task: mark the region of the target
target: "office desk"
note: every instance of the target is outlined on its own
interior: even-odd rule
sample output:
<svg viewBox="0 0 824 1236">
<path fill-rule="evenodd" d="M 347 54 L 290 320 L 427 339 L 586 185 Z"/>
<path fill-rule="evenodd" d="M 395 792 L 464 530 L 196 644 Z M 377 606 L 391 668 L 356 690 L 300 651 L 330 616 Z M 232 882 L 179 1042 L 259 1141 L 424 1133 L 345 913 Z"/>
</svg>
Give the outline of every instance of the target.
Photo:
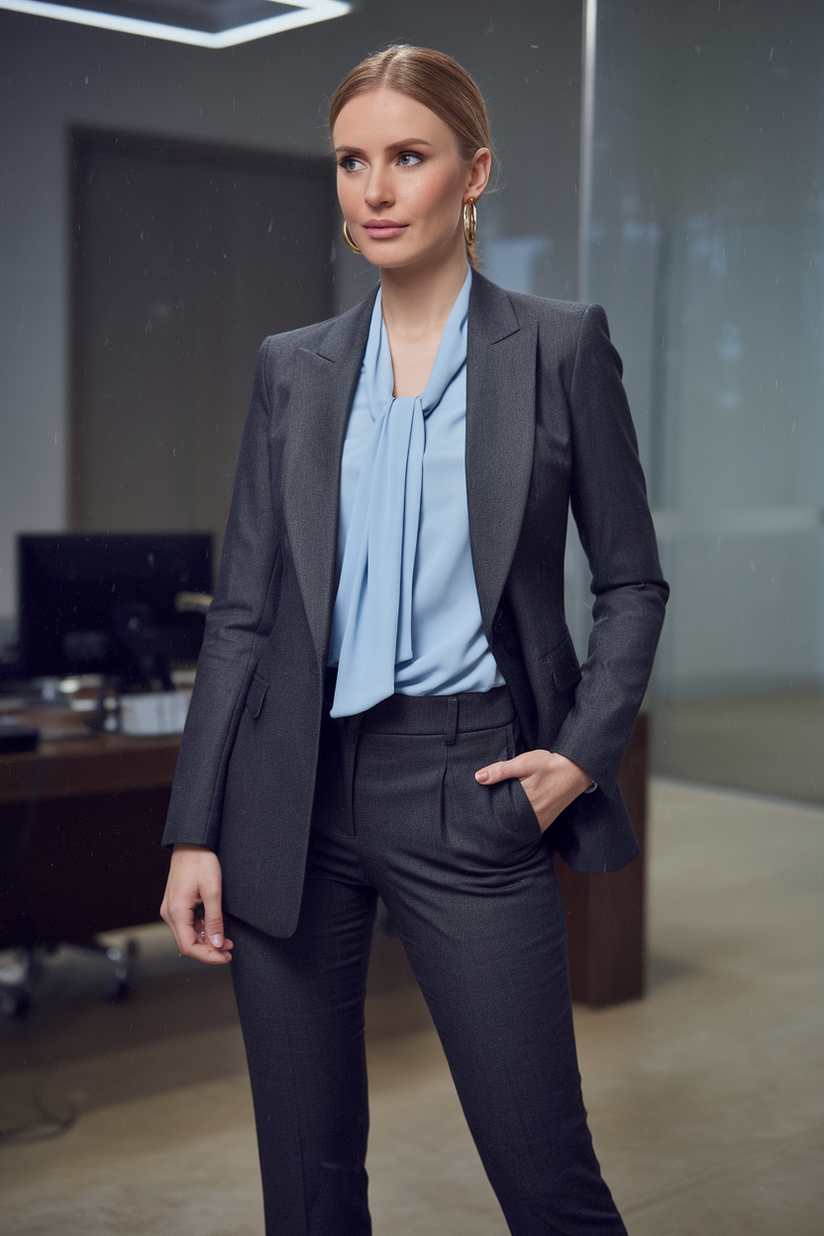
<svg viewBox="0 0 824 1236">
<path fill-rule="evenodd" d="M 160 843 L 180 737 L 133 739 L 110 734 L 57 742 L 41 741 L 37 752 L 0 755 L 0 947 L 61 942 L 83 943 L 100 931 L 127 927 L 157 919 L 169 858 Z M 37 724 L 38 717 L 25 717 Z"/>
<path fill-rule="evenodd" d="M 128 927 L 157 918 L 168 866 L 168 853 L 159 846 L 179 744 L 179 737 L 145 738 L 102 735 L 57 742 L 41 742 L 38 751 L 0 756 L 0 949 L 26 944 L 88 941 L 96 932 Z M 646 784 L 647 718 L 640 717 L 621 772 L 620 782 L 643 853 L 631 865 L 617 873 L 578 873 L 556 858 L 567 921 L 572 992 L 577 1001 L 599 1007 L 642 996 L 644 989 L 644 939 Z"/>
</svg>

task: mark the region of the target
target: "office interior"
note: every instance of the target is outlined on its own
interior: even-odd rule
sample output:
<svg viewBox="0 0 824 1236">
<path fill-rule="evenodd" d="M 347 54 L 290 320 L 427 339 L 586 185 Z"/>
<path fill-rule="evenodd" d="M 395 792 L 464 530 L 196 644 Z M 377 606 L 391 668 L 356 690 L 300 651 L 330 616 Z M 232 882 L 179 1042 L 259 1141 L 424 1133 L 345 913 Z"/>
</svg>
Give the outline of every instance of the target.
<svg viewBox="0 0 824 1236">
<path fill-rule="evenodd" d="M 219 286 L 228 320 L 247 314 L 253 338 L 209 334 L 209 280 L 195 282 L 177 298 L 124 303 L 155 342 L 171 320 L 219 362 L 198 389 L 178 376 L 173 400 L 134 365 L 100 378 L 92 418 L 84 402 L 76 233 L 79 152 L 119 140 L 136 156 L 154 144 L 173 169 L 192 150 L 225 166 L 325 175 L 324 103 L 343 74 L 368 52 L 397 40 L 434 46 L 454 54 L 475 76 L 488 102 L 501 168 L 478 209 L 484 273 L 512 290 L 604 303 L 621 357 L 672 599 L 646 707 L 650 722 L 647 984 L 643 999 L 576 1013 L 584 1088 L 598 1152 L 632 1233 L 792 1233 L 819 1236 L 822 1229 L 821 889 L 824 853 L 824 347 L 824 96 L 824 12 L 814 0 L 512 0 L 508 3 L 362 0 L 347 15 L 220 51 L 193 47 L 0 10 L 0 219 L 0 643 L 15 635 L 15 536 L 33 531 L 213 531 L 218 546 L 259 335 L 320 316 L 294 273 L 272 288 Z M 12 1232 L 256 1233 L 262 1231 L 248 1090 L 227 975 L 198 972 L 171 947 L 165 929 L 152 922 L 105 938 L 142 946 L 128 1002 L 104 1003 L 100 960 L 62 948 L 47 957 L 29 1017 L 0 1024 L 3 1069 L 0 1197 Z M 462 1124 L 433 1029 L 391 933 L 376 937 L 367 1021 L 374 1106 L 370 1157 L 376 1233 L 502 1234 L 505 1229 Z M 372 272 L 342 245 L 332 207 L 309 227 L 316 240 L 317 301 L 334 313 L 356 303 L 372 284 Z M 568 620 L 582 648 L 589 615 L 586 568 L 573 538 L 569 551 Z M 198 210 L 195 190 L 169 186 L 187 220 Z M 291 244 L 287 211 L 279 244 L 265 251 L 273 269 Z"/>
</svg>

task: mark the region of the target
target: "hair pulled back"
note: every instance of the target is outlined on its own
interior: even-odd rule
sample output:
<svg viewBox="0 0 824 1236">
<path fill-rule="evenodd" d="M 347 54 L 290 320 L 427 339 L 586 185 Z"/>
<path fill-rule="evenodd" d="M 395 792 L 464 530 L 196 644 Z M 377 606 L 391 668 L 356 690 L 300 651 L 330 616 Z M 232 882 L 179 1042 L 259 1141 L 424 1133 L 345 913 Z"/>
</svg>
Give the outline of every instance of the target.
<svg viewBox="0 0 824 1236">
<path fill-rule="evenodd" d="M 342 109 L 353 98 L 382 88 L 389 89 L 413 99 L 427 107 L 446 123 L 456 137 L 460 154 L 468 163 L 479 149 L 491 146 L 488 117 L 483 97 L 470 74 L 452 57 L 436 50 L 397 43 L 376 53 L 356 65 L 342 80 L 332 97 L 329 109 L 329 129 L 331 133 Z M 476 265 L 472 249 L 468 249 L 470 264 Z"/>
</svg>

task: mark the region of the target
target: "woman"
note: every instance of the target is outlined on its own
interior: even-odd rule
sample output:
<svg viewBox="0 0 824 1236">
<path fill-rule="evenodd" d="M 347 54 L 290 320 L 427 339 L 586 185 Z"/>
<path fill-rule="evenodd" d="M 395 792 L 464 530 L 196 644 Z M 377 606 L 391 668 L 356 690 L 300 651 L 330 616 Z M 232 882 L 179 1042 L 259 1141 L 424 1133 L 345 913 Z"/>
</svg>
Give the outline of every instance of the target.
<svg viewBox="0 0 824 1236">
<path fill-rule="evenodd" d="M 268 1231 L 283 1236 L 363 1236 L 370 1231 L 364 1163 L 368 1119 L 363 1041 L 363 998 L 376 898 L 383 897 L 431 1009 L 478 1149 L 513 1234 L 625 1232 L 594 1157 L 581 1097 L 572 1028 L 563 921 L 551 850 L 581 869 L 614 869 L 634 858 L 637 847 L 615 782 L 648 675 L 666 600 L 631 422 L 602 310 L 505 293 L 474 271 L 475 203 L 487 186 L 491 161 L 485 106 L 473 81 L 450 57 L 425 49 L 394 47 L 361 63 L 343 80 L 329 108 L 345 239 L 380 271 L 380 288 L 338 319 L 268 339 L 260 353 L 221 566 L 178 766 L 166 835 L 174 850 L 163 912 L 184 954 L 232 967 L 255 1099 Z M 594 622 L 588 659 L 579 669 L 563 616 L 563 554 L 570 501 L 593 572 Z"/>
</svg>

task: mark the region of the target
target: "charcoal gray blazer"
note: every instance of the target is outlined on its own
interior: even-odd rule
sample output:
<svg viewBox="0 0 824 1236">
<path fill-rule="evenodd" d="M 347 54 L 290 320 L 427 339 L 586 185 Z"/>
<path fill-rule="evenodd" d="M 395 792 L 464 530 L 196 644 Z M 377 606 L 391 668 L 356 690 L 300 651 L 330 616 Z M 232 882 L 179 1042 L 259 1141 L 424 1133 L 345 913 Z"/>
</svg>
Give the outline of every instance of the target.
<svg viewBox="0 0 824 1236">
<path fill-rule="evenodd" d="M 551 826 L 551 842 L 568 863 L 581 870 L 615 870 L 634 858 L 638 848 L 617 785 L 618 772 L 647 683 L 667 599 L 618 357 L 602 309 L 506 292 L 476 273 L 473 279 L 468 320 L 466 463 L 471 549 L 483 623 L 489 645 L 512 694 L 526 747 L 557 750 L 576 762 L 598 782 L 598 791 L 581 797 Z M 208 617 L 192 700 L 178 761 L 164 841 L 201 844 L 218 852 L 223 868 L 225 909 L 272 935 L 291 935 L 299 912 L 318 758 L 325 669 L 335 590 L 339 471 L 347 420 L 362 364 L 375 294 L 336 319 L 266 339 L 260 350 L 214 601 Z M 591 567 L 594 621 L 586 659 L 580 667 L 563 615 L 564 551 L 570 506 Z"/>
</svg>

